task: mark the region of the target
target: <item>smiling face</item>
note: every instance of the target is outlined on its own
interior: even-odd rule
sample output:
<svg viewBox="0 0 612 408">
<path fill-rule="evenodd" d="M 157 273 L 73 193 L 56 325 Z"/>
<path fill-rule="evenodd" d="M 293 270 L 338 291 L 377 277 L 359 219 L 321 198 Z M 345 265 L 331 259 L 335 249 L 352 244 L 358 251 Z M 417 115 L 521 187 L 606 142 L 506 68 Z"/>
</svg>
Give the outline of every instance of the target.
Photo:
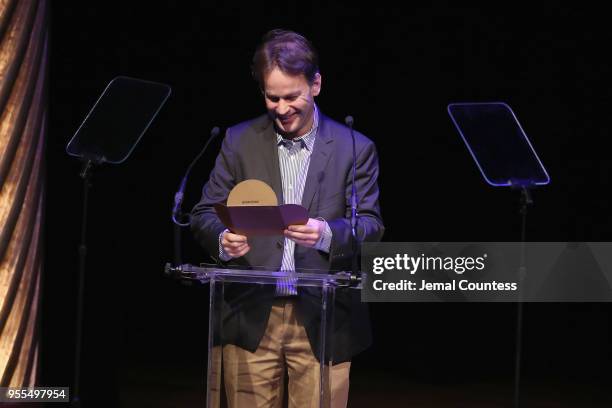
<svg viewBox="0 0 612 408">
<path fill-rule="evenodd" d="M 290 139 L 302 136 L 311 129 L 314 118 L 314 97 L 320 93 L 321 85 L 321 76 L 317 73 L 311 85 L 303 75 L 292 76 L 284 73 L 276 67 L 264 76 L 263 89 L 266 107 L 279 132 L 285 137 Z"/>
</svg>

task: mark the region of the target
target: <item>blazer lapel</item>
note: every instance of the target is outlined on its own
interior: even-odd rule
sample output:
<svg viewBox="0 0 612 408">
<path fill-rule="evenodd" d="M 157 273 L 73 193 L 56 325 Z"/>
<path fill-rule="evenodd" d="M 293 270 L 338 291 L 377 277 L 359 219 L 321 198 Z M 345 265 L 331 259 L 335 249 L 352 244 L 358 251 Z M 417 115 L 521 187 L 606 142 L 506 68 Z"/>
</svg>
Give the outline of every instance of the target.
<svg viewBox="0 0 612 408">
<path fill-rule="evenodd" d="M 312 200 L 324 179 L 326 166 L 331 156 L 333 148 L 333 138 L 328 128 L 326 117 L 320 113 L 320 121 L 311 156 L 302 199 L 302 205 L 309 210 L 311 209 Z"/>
<path fill-rule="evenodd" d="M 278 154 L 277 137 L 271 120 L 268 119 L 259 131 L 261 131 L 262 147 L 263 151 L 262 158 L 265 164 L 268 175 L 268 180 L 270 181 L 270 185 L 276 194 L 278 203 L 283 205 L 284 199 L 282 189 L 281 177 Z"/>
</svg>

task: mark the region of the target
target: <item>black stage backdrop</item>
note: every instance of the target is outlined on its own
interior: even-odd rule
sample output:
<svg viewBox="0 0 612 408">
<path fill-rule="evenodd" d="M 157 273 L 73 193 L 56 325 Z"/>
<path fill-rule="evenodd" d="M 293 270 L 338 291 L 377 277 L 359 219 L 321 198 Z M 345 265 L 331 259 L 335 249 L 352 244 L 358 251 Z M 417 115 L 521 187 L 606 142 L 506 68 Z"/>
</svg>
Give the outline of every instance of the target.
<svg viewBox="0 0 612 408">
<path fill-rule="evenodd" d="M 610 210 L 609 112 L 611 99 L 609 47 L 612 36 L 602 10 L 572 7 L 528 8 L 506 4 L 495 7 L 465 7 L 437 2 L 432 6 L 356 6 L 352 4 L 268 3 L 246 6 L 228 2 L 52 2 L 51 108 L 47 155 L 48 186 L 42 368 L 44 385 L 68 385 L 72 380 L 78 243 L 81 212 L 80 164 L 63 150 L 107 82 L 118 74 L 169 83 L 174 92 L 128 162 L 95 170 L 90 204 L 83 359 L 83 399 L 93 406 L 190 406 L 201 401 L 206 352 L 207 288 L 187 287 L 162 277 L 163 264 L 172 260 L 171 201 L 184 171 L 213 126 L 228 126 L 264 113 L 263 101 L 249 71 L 251 55 L 262 34 L 273 28 L 289 28 L 305 34 L 319 49 L 324 87 L 317 103 L 322 112 L 340 121 L 349 114 L 355 118 L 355 128 L 375 140 L 380 156 L 381 204 L 387 230 L 384 241 L 518 241 L 521 235 L 517 192 L 486 186 L 446 113 L 446 104 L 459 101 L 505 101 L 512 106 L 553 179 L 550 185 L 534 192 L 535 204 L 529 213 L 527 239 L 534 241 L 612 241 Z M 509 406 L 512 389 L 516 304 L 374 304 L 371 308 L 376 345 L 354 360 L 351 406 L 389 394 L 400 407 L 416 401 L 421 390 L 463 390 L 455 403 L 495 392 L 499 406 Z M 610 402 L 611 309 L 609 304 L 529 304 L 525 306 L 524 351 L 525 398 L 580 398 Z M 220 145 L 218 139 L 191 175 L 184 207 L 195 205 Z M 184 231 L 184 260 L 195 264 L 207 258 Z"/>
</svg>

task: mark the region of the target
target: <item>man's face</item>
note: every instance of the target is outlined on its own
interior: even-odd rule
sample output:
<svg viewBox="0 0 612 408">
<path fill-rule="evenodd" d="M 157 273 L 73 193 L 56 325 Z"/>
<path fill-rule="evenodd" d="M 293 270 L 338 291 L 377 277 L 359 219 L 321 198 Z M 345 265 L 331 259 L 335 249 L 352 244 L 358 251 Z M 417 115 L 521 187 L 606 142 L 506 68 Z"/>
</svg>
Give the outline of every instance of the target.
<svg viewBox="0 0 612 408">
<path fill-rule="evenodd" d="M 285 137 L 290 138 L 300 137 L 305 134 L 311 129 L 313 121 L 314 105 L 314 97 L 320 93 L 321 83 L 321 76 L 317 74 L 311 86 L 303 75 L 293 76 L 283 73 L 279 68 L 274 68 L 271 72 L 266 75 L 264 79 L 264 95 L 267 109 L 277 128 Z"/>
</svg>

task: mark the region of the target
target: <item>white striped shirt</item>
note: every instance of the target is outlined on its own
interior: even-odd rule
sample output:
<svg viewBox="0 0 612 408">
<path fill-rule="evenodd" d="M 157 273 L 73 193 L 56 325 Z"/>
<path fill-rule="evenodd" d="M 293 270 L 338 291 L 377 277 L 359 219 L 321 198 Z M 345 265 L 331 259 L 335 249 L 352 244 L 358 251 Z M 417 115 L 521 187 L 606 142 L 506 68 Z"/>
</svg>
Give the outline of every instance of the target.
<svg viewBox="0 0 612 408">
<path fill-rule="evenodd" d="M 301 205 L 302 198 L 310 161 L 310 157 L 313 149 L 318 127 L 318 113 L 315 107 L 313 124 L 311 130 L 303 136 L 291 140 L 285 139 L 277 132 L 278 154 L 284 200 L 284 204 L 296 204 Z M 295 272 L 295 242 L 285 237 L 281 266 L 280 271 L 290 272 Z M 296 278 L 290 276 L 277 282 L 276 295 L 281 296 L 297 295 L 296 282 Z"/>
</svg>

